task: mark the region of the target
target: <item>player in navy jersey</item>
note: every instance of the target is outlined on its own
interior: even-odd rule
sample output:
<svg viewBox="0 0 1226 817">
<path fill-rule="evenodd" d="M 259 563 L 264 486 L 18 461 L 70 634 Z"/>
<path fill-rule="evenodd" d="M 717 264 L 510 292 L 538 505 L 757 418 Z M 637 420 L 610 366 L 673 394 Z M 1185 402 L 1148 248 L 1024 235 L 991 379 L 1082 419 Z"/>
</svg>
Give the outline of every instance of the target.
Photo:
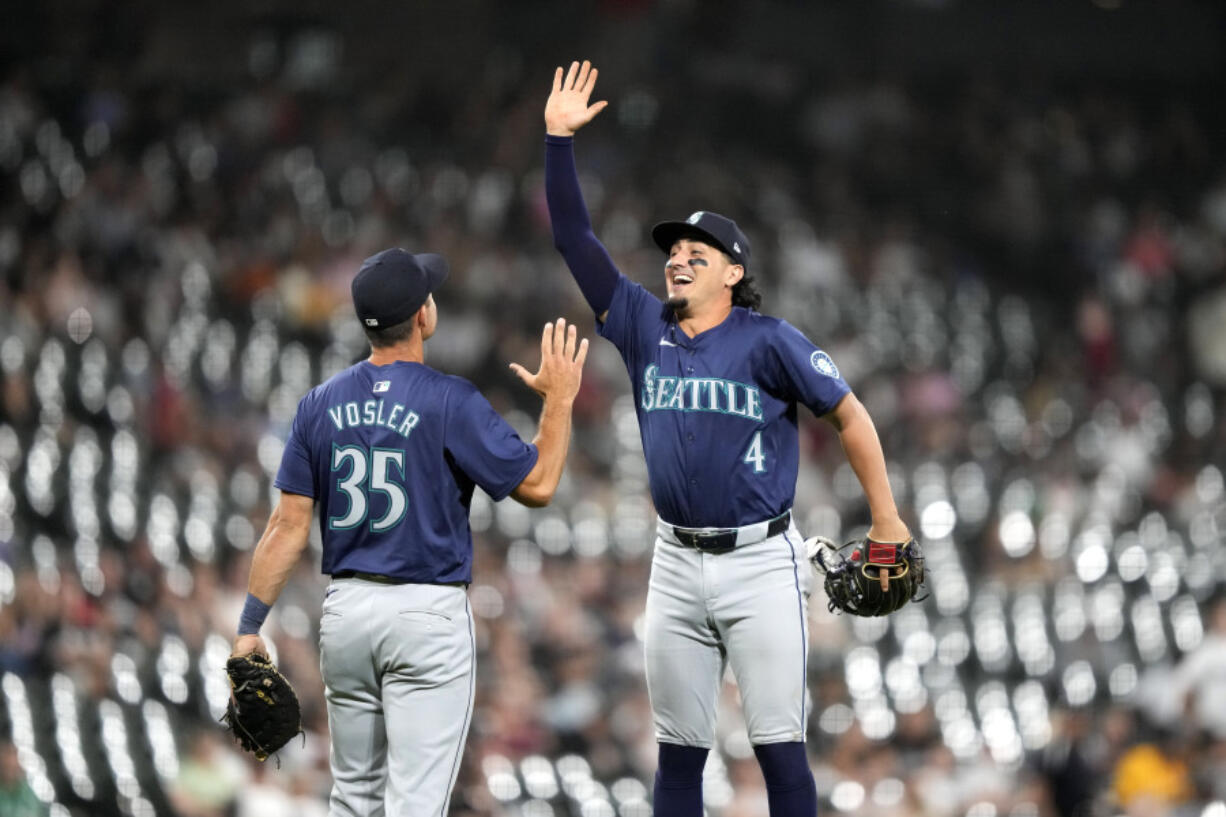
<svg viewBox="0 0 1226 817">
<path fill-rule="evenodd" d="M 365 260 L 351 285 L 354 304 L 372 347 L 370 356 L 310 391 L 300 402 L 275 483 L 282 493 L 253 556 L 247 597 L 233 654 L 268 653 L 258 631 L 308 541 L 308 530 L 317 505 L 322 536 L 322 572 L 331 576 L 320 625 L 320 662 L 326 693 L 331 741 L 331 815 L 445 815 L 472 711 L 475 653 L 466 587 L 471 581 L 472 541 L 467 512 L 476 485 L 497 501 L 509 496 L 533 508 L 549 503 L 559 483 L 569 444 L 573 405 L 588 347 L 562 319 L 543 328 L 541 368 L 534 375 L 515 363 L 510 367 L 545 400 L 536 439 L 526 444 L 469 381 L 435 371 L 424 363 L 424 343 L 436 331 L 437 313 L 432 294 L 448 272 L 442 256 L 388 249 Z"/>
<path fill-rule="evenodd" d="M 798 469 L 797 408 L 802 404 L 835 427 L 873 515 L 869 537 L 882 542 L 905 542 L 910 536 L 895 507 L 875 426 L 829 356 L 788 323 L 756 312 L 761 298 L 753 287 L 750 242 L 732 220 L 700 209 L 685 220 L 656 224 L 651 236 L 665 254 L 665 302 L 621 274 L 593 232 L 577 179 L 572 137 L 608 104 L 590 101 L 598 72 L 586 62 L 557 69 L 546 107 L 546 190 L 555 243 L 597 317 L 597 328 L 622 354 L 632 383 L 652 496 L 659 518 L 647 604 L 645 639 L 647 682 L 659 748 L 653 812 L 670 817 L 702 817 L 702 770 L 714 739 L 715 707 L 725 664 L 730 665 L 739 685 L 748 734 L 766 781 L 771 817 L 813 817 L 817 797 L 805 750 L 805 672 L 807 657 L 807 601 L 813 576 L 791 514 Z"/>
</svg>

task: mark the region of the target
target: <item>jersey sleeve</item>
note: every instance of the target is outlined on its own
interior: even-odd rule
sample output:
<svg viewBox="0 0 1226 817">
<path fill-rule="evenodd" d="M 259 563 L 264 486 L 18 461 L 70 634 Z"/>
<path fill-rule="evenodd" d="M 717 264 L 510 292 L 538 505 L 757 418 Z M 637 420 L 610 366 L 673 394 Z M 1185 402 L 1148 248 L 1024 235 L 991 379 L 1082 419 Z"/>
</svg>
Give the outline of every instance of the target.
<svg viewBox="0 0 1226 817">
<path fill-rule="evenodd" d="M 617 281 L 621 276 L 603 244 L 595 236 L 581 190 L 574 158 L 573 137 L 546 136 L 545 184 L 547 204 L 550 214 L 555 246 L 561 253 L 587 301 L 597 315 L 608 309 Z"/>
<path fill-rule="evenodd" d="M 597 330 L 600 335 L 613 343 L 630 366 L 634 369 L 638 364 L 637 358 L 646 333 L 659 324 L 664 305 L 659 299 L 640 285 L 621 275 L 615 290 L 605 321 L 597 321 Z"/>
<path fill-rule="evenodd" d="M 777 331 L 770 335 L 769 355 L 765 367 L 768 386 L 778 393 L 805 405 L 818 417 L 828 414 L 851 391 L 831 357 L 810 341 L 805 335 L 785 321 L 780 321 Z"/>
<path fill-rule="evenodd" d="M 315 472 L 310 453 L 311 394 L 309 393 L 300 401 L 292 424 L 290 436 L 286 443 L 274 484 L 280 490 L 318 499 L 318 492 L 315 483 Z"/>
<path fill-rule="evenodd" d="M 536 447 L 523 441 L 514 430 L 494 409 L 482 394 L 466 383 L 466 387 L 459 396 L 453 410 L 449 412 L 444 441 L 444 446 L 461 470 L 496 501 L 505 498 L 519 485 L 536 464 L 538 453 Z"/>
</svg>

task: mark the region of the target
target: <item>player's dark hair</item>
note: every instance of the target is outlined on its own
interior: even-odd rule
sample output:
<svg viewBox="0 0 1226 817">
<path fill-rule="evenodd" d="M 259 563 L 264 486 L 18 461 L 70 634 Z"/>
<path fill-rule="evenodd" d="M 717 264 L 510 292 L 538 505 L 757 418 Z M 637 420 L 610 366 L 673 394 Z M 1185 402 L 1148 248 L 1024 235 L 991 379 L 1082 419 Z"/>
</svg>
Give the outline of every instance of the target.
<svg viewBox="0 0 1226 817">
<path fill-rule="evenodd" d="M 732 288 L 732 306 L 739 306 L 755 310 L 759 309 L 762 299 L 754 284 L 754 278 L 744 273 L 742 277 Z"/>
<path fill-rule="evenodd" d="M 367 327 L 362 327 L 370 344 L 373 348 L 386 348 L 394 346 L 410 338 L 414 332 L 416 315 L 406 320 L 388 327 L 376 329 Z"/>
<path fill-rule="evenodd" d="M 733 286 L 731 298 L 733 306 L 740 306 L 748 309 L 759 310 L 761 303 L 761 295 L 754 285 L 754 278 L 744 271 L 740 281 Z M 728 253 L 721 250 L 722 254 L 729 264 L 739 264 L 737 260 Z"/>
</svg>

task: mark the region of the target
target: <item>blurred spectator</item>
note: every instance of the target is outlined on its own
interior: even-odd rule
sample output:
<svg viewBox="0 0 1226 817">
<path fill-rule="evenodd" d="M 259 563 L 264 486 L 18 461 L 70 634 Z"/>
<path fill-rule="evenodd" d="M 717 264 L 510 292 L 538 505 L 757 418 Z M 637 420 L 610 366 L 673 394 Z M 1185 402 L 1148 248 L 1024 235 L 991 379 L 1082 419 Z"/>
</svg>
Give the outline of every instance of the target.
<svg viewBox="0 0 1226 817">
<path fill-rule="evenodd" d="M 1059 817 L 1089 817 L 1098 787 L 1097 781 L 1102 779 L 1102 770 L 1094 768 L 1085 744 L 1094 726 L 1093 711 L 1076 710 L 1055 714 L 1054 738 L 1043 751 L 1040 764 L 1048 779 L 1054 806 Z"/>
<path fill-rule="evenodd" d="M 252 773 L 250 778 L 242 787 L 241 795 L 235 798 L 235 817 L 294 817 L 298 815 L 305 817 L 308 812 L 304 811 L 287 789 L 273 780 L 267 763 L 249 763 Z"/>
<path fill-rule="evenodd" d="M 1214 741 L 1226 741 L 1226 597 L 1218 600 L 1209 608 L 1207 632 L 1198 647 L 1183 656 L 1173 672 L 1169 693 L 1190 718 L 1187 722 L 1195 728 L 1206 731 Z"/>
<path fill-rule="evenodd" d="M 232 754 L 225 751 L 218 732 L 201 729 L 188 739 L 185 756 L 182 760 L 177 778 L 172 782 L 169 792 L 170 800 L 181 817 L 227 817 L 241 786 L 245 789 L 241 761 Z M 268 795 L 267 787 L 262 788 L 257 784 L 254 796 Z M 270 798 L 279 802 L 287 799 L 282 792 Z"/>
<path fill-rule="evenodd" d="M 1162 742 L 1147 742 L 1136 745 L 1126 751 L 1119 761 L 1114 772 L 1112 790 L 1116 801 L 1129 817 L 1166 817 L 1177 813 L 1180 807 L 1191 799 L 1194 793 L 1189 768 L 1181 756 L 1177 743 L 1169 738 Z"/>
<path fill-rule="evenodd" d="M 37 797 L 27 782 L 19 761 L 16 746 L 5 741 L 0 743 L 0 817 L 45 817 L 48 812 L 46 805 Z"/>
</svg>

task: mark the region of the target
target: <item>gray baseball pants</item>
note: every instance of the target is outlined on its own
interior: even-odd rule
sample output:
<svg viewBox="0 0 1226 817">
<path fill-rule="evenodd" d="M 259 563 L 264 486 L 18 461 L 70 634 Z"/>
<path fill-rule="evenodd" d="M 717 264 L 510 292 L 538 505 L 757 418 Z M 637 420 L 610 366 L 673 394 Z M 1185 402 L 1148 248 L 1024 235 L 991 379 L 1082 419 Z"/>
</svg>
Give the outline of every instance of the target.
<svg viewBox="0 0 1226 817">
<path fill-rule="evenodd" d="M 472 713 L 475 675 L 475 652 L 472 617 L 464 587 L 422 584 L 388 585 L 348 578 L 332 580 L 325 597 L 320 627 L 320 665 L 325 688 L 331 738 L 332 787 L 329 816 L 339 817 L 446 817 Z"/>
<path fill-rule="evenodd" d="M 738 547 L 725 553 L 707 553 L 679 546 L 669 524 L 659 523 L 646 605 L 645 653 L 647 684 L 658 742 L 709 748 L 714 745 L 718 696 L 726 666 L 730 665 L 738 684 L 750 744 L 804 741 L 806 721 L 807 605 L 813 579 L 800 536 L 794 524 L 786 532 L 764 539 L 765 523 L 741 529 Z"/>
</svg>

